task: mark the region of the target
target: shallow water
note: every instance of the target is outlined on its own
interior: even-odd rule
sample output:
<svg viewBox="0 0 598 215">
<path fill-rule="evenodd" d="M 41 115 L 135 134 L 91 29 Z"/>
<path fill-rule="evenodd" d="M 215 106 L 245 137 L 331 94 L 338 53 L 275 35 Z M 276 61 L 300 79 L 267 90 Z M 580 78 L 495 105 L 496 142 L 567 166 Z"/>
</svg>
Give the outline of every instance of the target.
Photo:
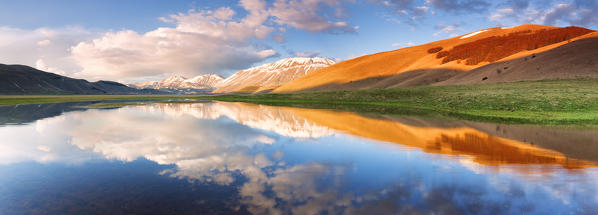
<svg viewBox="0 0 598 215">
<path fill-rule="evenodd" d="M 193 104 L 156 104 L 100 110 L 75 108 L 82 104 L 55 104 L 0 107 L 0 214 L 302 214 L 411 214 L 415 213 L 458 214 L 598 214 L 598 131 L 466 122 L 455 122 L 407 117 L 360 114 L 327 110 L 269 106 L 241 103 L 214 102 Z"/>
</svg>

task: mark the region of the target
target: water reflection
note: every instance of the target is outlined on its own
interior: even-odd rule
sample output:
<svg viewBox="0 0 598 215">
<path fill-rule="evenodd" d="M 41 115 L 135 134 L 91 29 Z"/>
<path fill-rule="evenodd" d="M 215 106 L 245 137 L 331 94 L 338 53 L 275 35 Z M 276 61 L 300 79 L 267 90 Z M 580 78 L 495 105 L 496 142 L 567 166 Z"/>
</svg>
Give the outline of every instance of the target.
<svg viewBox="0 0 598 215">
<path fill-rule="evenodd" d="M 221 197 L 227 204 L 214 204 L 231 210 L 216 210 L 222 213 L 287 214 L 439 213 L 443 214 L 466 213 L 474 214 L 517 213 L 595 213 L 598 208 L 596 192 L 598 172 L 593 161 L 579 157 L 569 151 L 567 155 L 556 150 L 561 146 L 550 141 L 551 149 L 541 147 L 542 142 L 530 144 L 512 137 L 500 136 L 510 126 L 502 126 L 493 136 L 483 131 L 487 124 L 450 124 L 405 118 L 395 119 L 384 116 L 366 117 L 353 113 L 236 103 L 215 102 L 195 104 L 159 104 L 126 107 L 118 109 L 77 111 L 36 121 L 32 124 L 0 127 L 0 172 L 10 177 L 20 171 L 35 172 L 35 168 L 13 168 L 33 160 L 48 168 L 63 164 L 77 172 L 73 177 L 82 180 L 102 180 L 89 177 L 90 172 L 81 170 L 89 167 L 103 173 L 116 170 L 90 165 L 108 159 L 108 166 L 117 165 L 116 169 L 127 168 L 113 162 L 133 163 L 145 160 L 158 166 L 133 167 L 153 172 L 130 180 L 143 182 L 154 177 L 164 177 L 207 186 L 186 191 L 192 193 L 218 186 L 218 190 L 227 190 L 228 197 Z M 0 178 L 0 194 L 10 197 L 0 198 L 0 212 L 12 213 L 1 208 L 15 208 L 7 198 L 19 199 L 13 188 L 20 186 L 16 182 Z M 140 186 L 136 192 L 148 195 L 177 182 L 169 181 L 156 185 Z M 596 134 L 592 131 L 575 131 L 578 138 L 595 141 Z M 49 192 L 45 200 L 58 204 L 64 200 Z M 553 135 L 560 133 L 537 128 L 534 133 Z M 43 179 L 33 178 L 28 186 L 39 184 L 48 185 Z M 583 143 L 575 146 L 592 148 L 597 144 Z M 191 207 L 209 207 L 203 204 L 189 203 Z M 61 207 L 90 207 L 78 204 Z M 572 139 L 564 145 L 573 145 L 576 139 Z M 60 184 L 60 179 L 49 185 Z M 182 213 L 199 213 L 190 210 Z M 208 196 L 218 193 L 202 193 Z M 106 207 L 122 207 L 117 204 Z"/>
<path fill-rule="evenodd" d="M 301 117 L 336 130 L 340 130 L 355 135 L 385 141 L 398 143 L 402 145 L 421 148 L 424 152 L 471 156 L 473 161 L 480 164 L 489 165 L 522 164 L 559 165 L 568 169 L 576 169 L 596 166 L 594 162 L 569 158 L 557 151 L 545 149 L 519 141 L 493 136 L 469 127 L 445 128 L 413 126 L 394 121 L 374 119 L 347 112 L 335 112 L 331 111 L 288 108 L 288 110 Z M 576 138 L 571 138 L 565 144 L 576 142 Z M 594 131 L 587 131 L 593 135 L 598 136 Z M 598 139 L 594 139 L 594 147 L 598 143 Z"/>
</svg>

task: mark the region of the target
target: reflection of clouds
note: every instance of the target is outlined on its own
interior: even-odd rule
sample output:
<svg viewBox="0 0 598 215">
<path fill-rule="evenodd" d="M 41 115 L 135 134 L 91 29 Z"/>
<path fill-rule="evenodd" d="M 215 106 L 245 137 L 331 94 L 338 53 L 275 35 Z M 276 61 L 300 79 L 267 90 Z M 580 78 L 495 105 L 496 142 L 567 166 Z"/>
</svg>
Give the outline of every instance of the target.
<svg viewBox="0 0 598 215">
<path fill-rule="evenodd" d="M 333 182 L 339 181 L 343 174 L 336 174 L 344 172 L 344 169 L 339 171 L 335 171 L 335 166 L 314 163 L 310 164 L 303 164 L 277 169 L 269 174 L 264 173 L 260 168 L 250 168 L 244 171 L 249 180 L 240 188 L 240 194 L 242 198 L 242 202 L 248 206 L 249 211 L 255 214 L 288 214 L 289 212 L 293 214 L 316 214 L 324 212 L 331 214 L 337 214 L 342 211 L 342 208 L 350 205 L 354 197 L 350 192 L 342 193 L 341 188 L 341 184 Z M 320 182 L 325 178 L 332 181 L 324 183 Z"/>
<path fill-rule="evenodd" d="M 232 154 L 241 150 L 239 146 L 251 146 L 260 140 L 269 139 L 261 134 L 239 124 L 220 121 L 207 121 L 183 116 L 167 118 L 155 113 L 148 116 L 137 113 L 141 110 L 127 107 L 114 112 L 98 111 L 90 111 L 81 115 L 73 114 L 71 119 L 80 122 L 69 132 L 72 137 L 72 143 L 82 149 L 89 149 L 102 154 L 109 158 L 130 161 L 143 157 L 161 164 L 171 164 L 188 159 L 195 159 L 227 153 Z"/>
<path fill-rule="evenodd" d="M 76 148 L 69 144 L 71 140 L 69 136 L 65 134 L 64 127 L 72 127 L 72 122 L 68 121 L 64 116 L 59 116 L 37 121 L 31 124 L 0 127 L 0 160 L 0 164 L 9 164 L 28 161 L 34 161 L 42 163 L 54 162 L 56 161 L 68 163 L 78 163 L 90 159 L 89 153 L 83 151 Z"/>
<path fill-rule="evenodd" d="M 274 139 L 240 124 L 224 120 L 200 120 L 172 110 L 189 110 L 184 107 L 171 109 L 163 107 L 171 105 L 156 104 L 145 107 L 127 107 L 114 111 L 89 111 L 84 113 L 68 115 L 70 121 L 78 121 L 77 126 L 69 129 L 69 133 L 72 137 L 72 144 L 84 150 L 91 150 L 101 154 L 107 158 L 127 161 L 131 161 L 142 157 L 160 164 L 174 164 L 176 168 L 169 172 L 172 177 L 184 177 L 195 180 L 215 182 L 219 184 L 228 185 L 234 181 L 231 172 L 240 171 L 251 168 L 263 168 L 273 164 L 264 154 L 250 155 L 251 149 L 262 144 L 272 144 Z M 169 110 L 167 118 L 161 110 Z M 193 105 L 178 105 L 182 106 L 195 106 Z"/>
<path fill-rule="evenodd" d="M 167 105 L 157 104 L 143 107 L 127 107 L 112 111 L 101 111 L 93 110 L 85 112 L 67 114 L 67 120 L 75 125 L 65 129 L 72 138 L 72 144 L 83 150 L 90 150 L 101 154 L 107 158 L 129 161 L 142 157 L 160 164 L 174 164 L 175 168 L 161 172 L 169 176 L 225 185 L 229 185 L 235 182 L 235 173 L 239 173 L 249 180 L 240 187 L 242 202 L 247 205 L 250 211 L 259 214 L 281 214 L 290 212 L 296 214 L 313 214 L 321 211 L 338 212 L 352 202 L 353 193 L 338 193 L 337 189 L 343 185 L 338 182 L 347 168 L 338 165 L 300 164 L 292 166 L 280 165 L 284 152 L 276 151 L 269 154 L 253 153 L 253 148 L 263 144 L 272 144 L 274 139 L 246 126 L 226 120 L 199 120 L 193 116 L 210 116 L 217 119 L 214 114 L 183 114 L 177 111 L 192 111 L 196 108 L 174 107 Z M 322 177 L 333 182 L 330 187 L 322 187 Z M 176 105 L 210 109 L 215 107 L 191 105 Z M 250 126 L 257 124 L 246 123 Z M 199 113 L 205 113 L 204 109 Z M 283 202 L 282 206 L 277 202 Z"/>
</svg>

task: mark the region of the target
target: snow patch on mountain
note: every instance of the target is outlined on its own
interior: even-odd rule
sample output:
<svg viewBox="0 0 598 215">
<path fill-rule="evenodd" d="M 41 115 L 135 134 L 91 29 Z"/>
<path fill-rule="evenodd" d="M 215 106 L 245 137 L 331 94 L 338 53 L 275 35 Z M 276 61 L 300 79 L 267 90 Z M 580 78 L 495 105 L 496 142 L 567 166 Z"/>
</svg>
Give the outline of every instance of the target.
<svg viewBox="0 0 598 215">
<path fill-rule="evenodd" d="M 484 30 L 477 31 L 466 35 L 465 35 L 459 38 L 461 39 L 465 39 L 476 35 L 484 32 L 488 31 L 488 29 Z"/>
</svg>

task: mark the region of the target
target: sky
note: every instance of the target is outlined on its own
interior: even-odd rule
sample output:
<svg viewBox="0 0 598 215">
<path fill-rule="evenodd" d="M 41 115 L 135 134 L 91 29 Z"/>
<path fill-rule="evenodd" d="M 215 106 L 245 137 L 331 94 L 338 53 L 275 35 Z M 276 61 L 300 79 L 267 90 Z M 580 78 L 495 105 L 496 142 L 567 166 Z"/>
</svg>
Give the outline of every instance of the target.
<svg viewBox="0 0 598 215">
<path fill-rule="evenodd" d="M 0 64 L 23 64 L 53 73 L 91 80 L 112 80 L 126 83 L 161 79 L 174 75 L 192 77 L 203 74 L 218 74 L 227 77 L 239 70 L 289 57 L 327 57 L 338 62 L 368 54 L 397 49 L 444 39 L 491 27 L 527 24 L 541 24 L 555 26 L 579 26 L 597 30 L 598 26 L 598 0 L 513 0 L 503 1 L 481 0 L 197 0 L 193 1 L 175 0 L 79 0 L 58 0 L 54 1 L 36 0 L 3 0 L 0 7 Z"/>
</svg>

